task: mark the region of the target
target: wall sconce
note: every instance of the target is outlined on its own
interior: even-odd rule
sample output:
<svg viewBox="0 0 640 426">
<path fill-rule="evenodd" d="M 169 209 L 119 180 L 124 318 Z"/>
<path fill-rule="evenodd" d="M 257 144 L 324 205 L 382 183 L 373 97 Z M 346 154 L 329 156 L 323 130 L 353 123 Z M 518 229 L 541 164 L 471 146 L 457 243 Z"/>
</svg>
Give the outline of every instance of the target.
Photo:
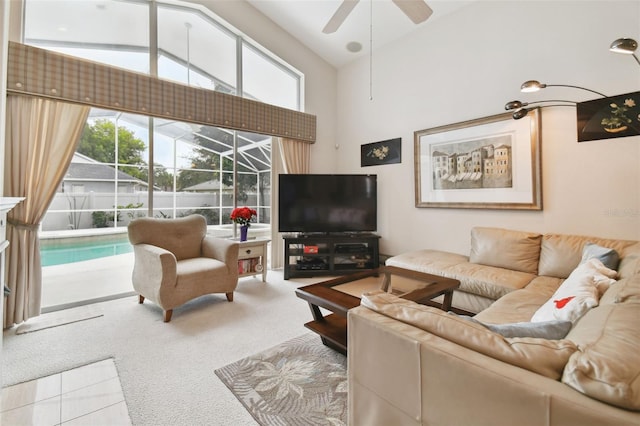
<svg viewBox="0 0 640 426">
<path fill-rule="evenodd" d="M 640 60 L 634 53 L 638 46 L 638 43 L 634 39 L 628 38 L 619 38 L 612 42 L 609 50 L 616 53 L 627 54 L 631 54 L 640 66 Z"/>
</svg>

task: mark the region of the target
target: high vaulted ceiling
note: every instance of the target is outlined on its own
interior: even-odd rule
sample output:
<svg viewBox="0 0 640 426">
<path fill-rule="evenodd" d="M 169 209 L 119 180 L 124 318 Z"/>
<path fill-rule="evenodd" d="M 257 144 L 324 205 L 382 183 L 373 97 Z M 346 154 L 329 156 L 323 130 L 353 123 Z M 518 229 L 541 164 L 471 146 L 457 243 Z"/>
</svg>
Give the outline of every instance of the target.
<svg viewBox="0 0 640 426">
<path fill-rule="evenodd" d="M 426 21 L 416 25 L 390 0 L 360 0 L 337 31 L 332 34 L 324 34 L 322 30 L 341 4 L 343 0 L 246 0 L 252 5 L 332 65 L 338 68 L 355 59 L 369 54 L 371 37 L 374 50 L 419 29 L 429 25 L 435 20 L 479 0 L 458 1 L 454 0 L 425 0 L 434 13 Z M 362 50 L 354 53 L 347 50 L 347 45 L 353 41 L 361 44 Z"/>
</svg>

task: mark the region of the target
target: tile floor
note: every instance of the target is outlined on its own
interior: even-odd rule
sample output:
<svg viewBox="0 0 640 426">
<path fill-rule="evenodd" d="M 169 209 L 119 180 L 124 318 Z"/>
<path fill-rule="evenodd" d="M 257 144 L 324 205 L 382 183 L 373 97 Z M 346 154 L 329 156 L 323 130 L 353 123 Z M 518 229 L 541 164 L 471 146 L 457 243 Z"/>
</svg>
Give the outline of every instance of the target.
<svg viewBox="0 0 640 426">
<path fill-rule="evenodd" d="M 98 426 L 102 425 L 117 426 L 132 425 L 113 358 L 31 381 L 4 388 L 1 395 L 2 405 L 0 424 L 7 426 L 48 425 L 77 425 Z"/>
</svg>

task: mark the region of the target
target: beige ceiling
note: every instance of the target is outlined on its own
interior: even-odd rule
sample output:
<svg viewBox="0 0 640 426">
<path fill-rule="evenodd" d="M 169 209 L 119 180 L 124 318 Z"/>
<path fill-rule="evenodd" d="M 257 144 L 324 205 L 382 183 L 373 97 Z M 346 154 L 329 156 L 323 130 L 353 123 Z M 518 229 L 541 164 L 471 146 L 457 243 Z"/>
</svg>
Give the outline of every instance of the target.
<svg viewBox="0 0 640 426">
<path fill-rule="evenodd" d="M 390 0 L 360 0 L 338 31 L 332 34 L 325 34 L 321 31 L 342 2 L 342 0 L 246 0 L 252 5 L 328 62 L 338 68 L 359 57 L 367 55 L 370 50 L 370 35 L 373 41 L 373 49 L 381 47 L 418 29 L 428 25 L 437 19 L 477 0 L 460 1 L 452 0 L 426 0 L 434 13 L 426 22 L 416 25 Z M 362 50 L 354 54 L 346 49 L 347 44 L 354 41 L 362 44 Z"/>
</svg>

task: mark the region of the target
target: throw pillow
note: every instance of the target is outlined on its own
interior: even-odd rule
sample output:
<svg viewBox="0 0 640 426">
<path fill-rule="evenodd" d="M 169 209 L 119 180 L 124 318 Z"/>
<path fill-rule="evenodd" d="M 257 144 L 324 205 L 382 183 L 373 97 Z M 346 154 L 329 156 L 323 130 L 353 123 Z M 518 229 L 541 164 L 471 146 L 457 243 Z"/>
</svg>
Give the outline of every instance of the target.
<svg viewBox="0 0 640 426">
<path fill-rule="evenodd" d="M 462 318 L 477 323 L 494 332 L 508 338 L 519 337 L 530 337 L 541 338 L 551 340 L 559 340 L 564 338 L 572 328 L 572 321 L 557 320 L 541 322 L 525 322 L 498 324 L 483 323 L 470 316 L 457 315 Z M 455 315 L 454 312 L 448 312 Z"/>
<path fill-rule="evenodd" d="M 617 252 L 613 249 L 595 244 L 596 243 L 587 242 L 583 249 L 581 261 L 580 263 L 584 263 L 590 259 L 595 258 L 599 259 L 606 267 L 613 270 L 617 270 L 619 262 L 619 256 Z"/>
<path fill-rule="evenodd" d="M 562 320 L 574 322 L 590 309 L 598 305 L 600 296 L 609 286 L 615 282 L 614 278 L 617 272 L 608 268 L 598 259 L 592 258 L 578 266 L 560 286 L 548 301 L 543 304 L 533 315 L 531 322 L 540 322 L 556 320 Z"/>
<path fill-rule="evenodd" d="M 489 324 L 483 323 L 482 325 L 491 330 L 505 337 L 533 337 L 542 338 L 550 340 L 559 340 L 564 338 L 572 328 L 572 321 L 564 321 L 558 320 L 556 321 L 548 321 L 535 323 L 531 322 L 525 322 L 506 324 Z"/>
</svg>

